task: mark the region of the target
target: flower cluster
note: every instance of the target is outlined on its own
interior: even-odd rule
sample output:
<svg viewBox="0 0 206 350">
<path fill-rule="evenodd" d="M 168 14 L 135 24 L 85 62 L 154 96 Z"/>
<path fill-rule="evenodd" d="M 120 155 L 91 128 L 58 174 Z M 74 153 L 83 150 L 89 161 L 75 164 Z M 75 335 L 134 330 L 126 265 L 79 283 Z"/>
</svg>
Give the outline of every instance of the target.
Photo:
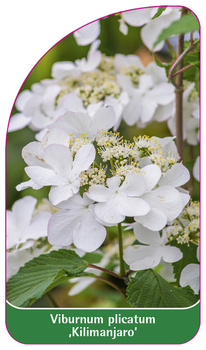
<svg viewBox="0 0 206 350">
<path fill-rule="evenodd" d="M 45 203 L 40 203 L 36 209 L 37 200 L 30 196 L 25 196 L 25 197 L 15 202 L 11 210 L 7 210 L 7 260 L 8 264 L 7 273 L 7 278 L 16 273 L 20 266 L 24 265 L 24 263 L 39 255 L 50 248 L 47 240 L 47 228 L 48 222 L 52 215 L 53 211 L 53 206 L 49 202 Z"/>
<path fill-rule="evenodd" d="M 196 244 L 200 243 L 199 242 L 199 202 L 193 202 L 191 200 L 184 210 L 181 213 L 179 217 L 175 219 L 173 224 L 165 228 L 165 231 L 169 241 L 171 241 L 175 240 L 179 243 L 184 244 L 188 244 L 188 246 L 190 242 L 194 242 Z"/>
<path fill-rule="evenodd" d="M 189 199 L 189 194 L 181 191 L 179 187 L 189 181 L 189 171 L 181 164 L 175 162 L 178 158 L 173 138 L 160 139 L 153 137 L 136 137 L 133 142 L 125 141 L 119 134 L 105 131 L 97 131 L 97 137 L 89 138 L 85 133 L 81 139 L 81 133 L 76 137 L 66 135 L 66 130 L 70 130 L 71 118 L 64 119 L 64 129 L 59 122 L 54 123 L 52 128 L 45 135 L 42 142 L 33 141 L 25 147 L 22 152 L 24 159 L 28 166 L 24 169 L 31 180 L 17 186 L 18 191 L 27 187 L 36 189 L 46 186 L 50 186 L 49 201 L 60 210 L 52 216 L 49 222 L 48 235 L 50 243 L 61 247 L 74 243 L 77 248 L 87 251 L 93 251 L 100 247 L 106 236 L 105 226 L 115 225 L 124 221 L 126 217 L 134 217 L 135 221 L 153 230 L 162 229 L 168 221 L 174 220 L 178 216 Z M 108 108 L 104 108 L 101 112 L 104 120 L 108 113 Z M 164 161 L 160 162 L 154 155 L 160 154 Z M 76 114 L 76 121 L 83 115 Z M 98 164 L 97 157 L 102 157 Z M 76 141 L 80 146 L 75 148 Z M 173 154 L 173 162 L 171 162 L 171 154 Z"/>
<path fill-rule="evenodd" d="M 180 246 L 199 245 L 199 203 L 191 200 L 189 191 L 182 187 L 190 181 L 190 173 L 181 160 L 175 144 L 175 88 L 168 74 L 161 63 L 157 65 L 154 60 L 145 66 L 138 55 L 117 53 L 110 57 L 100 51 L 100 21 L 96 21 L 74 32 L 74 38 L 79 46 L 91 44 L 87 57 L 73 61 L 57 62 L 53 64 L 50 79 L 45 79 L 32 85 L 31 89 L 22 91 L 16 101 L 17 112 L 10 120 L 9 131 L 19 130 L 27 126 L 35 131 L 35 140 L 27 144 L 22 151 L 22 156 L 26 164 L 25 170 L 28 180 L 17 185 L 16 190 L 21 191 L 30 187 L 36 191 L 49 186 L 49 196 L 37 205 L 37 200 L 31 196 L 26 196 L 15 202 L 11 210 L 7 210 L 7 242 L 8 278 L 16 273 L 19 267 L 36 256 L 54 249 L 67 248 L 74 250 L 81 256 L 94 252 L 100 255 L 97 271 L 88 266 L 86 273 L 92 273 L 94 277 L 86 275 L 70 280 L 78 283 L 70 291 L 71 296 L 94 281 L 95 274 L 100 275 L 105 267 L 113 262 L 113 277 L 116 272 L 126 279 L 128 275 L 121 273 L 127 263 L 131 272 L 164 266 L 185 259 Z M 154 52 L 163 49 L 164 42 L 156 43 L 159 34 L 172 23 L 180 18 L 180 7 L 168 7 L 161 10 L 150 8 L 127 11 L 119 14 L 120 30 L 126 36 L 128 32 L 128 25 L 141 28 L 140 33 L 141 39 L 145 46 Z M 190 81 L 184 80 L 183 105 L 183 138 L 191 147 L 199 144 L 199 100 L 196 85 Z M 183 287 L 189 284 L 196 294 L 198 293 L 199 249 L 197 249 L 197 259 L 180 271 L 179 285 Z M 162 138 L 154 136 L 138 135 L 138 128 L 144 128 L 153 122 L 164 122 L 172 136 Z M 116 130 L 123 125 L 132 126 L 136 129 L 136 136 L 127 140 Z M 199 181 L 199 157 L 197 157 L 192 173 L 195 179 Z M 110 237 L 111 230 L 117 226 L 119 236 Z M 124 239 L 119 239 L 124 226 Z"/>
</svg>

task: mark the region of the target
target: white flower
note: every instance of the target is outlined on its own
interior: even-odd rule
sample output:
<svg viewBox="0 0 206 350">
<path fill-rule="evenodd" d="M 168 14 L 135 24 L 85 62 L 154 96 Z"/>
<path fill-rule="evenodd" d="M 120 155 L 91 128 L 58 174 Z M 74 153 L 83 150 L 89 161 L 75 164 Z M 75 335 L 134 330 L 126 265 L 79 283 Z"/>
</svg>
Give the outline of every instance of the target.
<svg viewBox="0 0 206 350">
<path fill-rule="evenodd" d="M 47 227 L 48 221 L 51 217 L 51 213 L 47 212 L 41 212 L 34 216 L 33 216 L 37 200 L 31 196 L 28 196 L 16 201 L 13 206 L 11 212 L 9 209 L 7 212 L 7 249 L 18 249 L 22 250 L 27 248 L 33 246 L 35 240 L 37 240 L 41 237 L 47 237 Z"/>
<path fill-rule="evenodd" d="M 162 234 L 162 238 L 159 233 L 160 232 L 155 231 L 151 231 L 145 228 L 139 224 L 134 225 L 134 233 L 137 240 L 146 245 L 136 245 L 127 247 L 124 251 L 124 259 L 129 266 L 131 270 L 137 271 L 156 267 L 161 261 L 162 258 L 166 262 L 170 263 L 175 262 L 181 259 L 183 255 L 180 249 L 167 245 L 166 246 L 167 240 L 166 234 L 163 230 Z"/>
<path fill-rule="evenodd" d="M 61 96 L 59 95 L 62 89 L 62 79 L 63 79 L 69 76 L 77 76 L 82 72 L 91 72 L 99 65 L 102 56 L 100 51 L 97 50 L 100 43 L 99 40 L 92 44 L 87 57 L 87 59 L 76 60 L 75 62 L 58 62 L 53 65 L 52 70 L 52 77 L 55 79 L 48 79 L 32 85 L 31 91 L 27 90 L 21 92 L 16 101 L 16 108 L 21 113 L 17 113 L 10 118 L 9 128 L 9 132 L 19 130 L 28 125 L 32 129 L 36 131 L 40 131 L 56 121 L 56 119 L 63 115 L 68 110 L 75 110 L 75 100 L 68 93 Z"/>
<path fill-rule="evenodd" d="M 16 108 L 22 113 L 17 113 L 11 118 L 9 126 L 9 131 L 13 131 L 21 129 L 27 125 L 31 128 L 35 130 L 40 130 L 44 128 L 58 118 L 65 109 L 60 100 L 57 108 L 55 105 L 55 100 L 61 90 L 60 86 L 55 83 L 51 85 L 45 85 L 42 83 L 32 85 L 32 91 L 26 90 L 21 93 L 18 97 L 16 103 Z"/>
<path fill-rule="evenodd" d="M 146 215 L 142 216 L 135 216 L 135 221 L 141 223 L 145 227 L 151 230 L 160 230 L 169 222 L 173 220 L 180 214 L 182 210 L 189 200 L 190 197 L 188 193 L 183 191 L 179 186 L 183 185 L 188 181 L 190 176 L 188 171 L 182 164 L 176 163 L 160 178 L 160 176 L 158 180 L 158 172 L 157 174 L 156 181 L 154 181 L 153 186 L 148 192 L 143 194 L 141 197 L 143 199 L 148 203 L 151 209 Z M 148 166 L 142 168 L 142 170 L 148 178 L 150 177 L 155 179 L 153 173 L 152 176 Z M 158 186 L 155 188 L 156 183 Z"/>
<path fill-rule="evenodd" d="M 171 7 L 167 7 L 167 9 L 158 17 L 154 19 L 152 19 L 142 28 L 141 33 L 141 37 L 143 42 L 147 48 L 153 51 L 159 51 L 163 48 L 164 42 L 161 42 L 154 47 L 154 45 L 159 36 L 164 29 L 169 27 L 173 22 L 179 19 L 181 15 L 180 8 Z"/>
<path fill-rule="evenodd" d="M 97 220 L 94 213 L 94 202 L 87 197 L 85 193 L 82 198 L 78 193 L 75 196 L 66 201 L 64 201 L 58 205 L 59 211 L 52 216 L 49 222 L 48 229 L 48 238 L 49 242 L 53 245 L 62 246 L 67 246 L 74 243 L 76 247 L 85 251 L 90 252 L 94 251 L 100 247 L 104 241 L 106 236 L 106 230 L 104 226 L 100 223 Z"/>
<path fill-rule="evenodd" d="M 69 61 L 63 62 L 57 62 L 53 64 L 52 69 L 52 77 L 58 80 L 64 79 L 70 75 L 77 76 L 82 72 L 90 72 L 94 70 L 99 64 L 101 60 L 102 55 L 100 51 L 98 50 L 97 50 L 100 44 L 100 40 L 96 40 L 91 46 L 87 56 L 87 60 L 86 58 L 79 59 L 74 62 Z"/>
<path fill-rule="evenodd" d="M 143 194 L 153 181 L 152 177 L 146 179 L 143 174 L 129 173 L 125 177 L 124 181 L 121 185 L 121 181 L 119 177 L 115 176 L 111 178 L 107 179 L 107 188 L 103 185 L 91 185 L 87 193 L 88 197 L 92 199 L 97 202 L 94 210 L 97 217 L 101 220 L 109 224 L 116 224 L 122 222 L 126 216 L 144 215 L 149 212 L 150 208 L 146 201 L 140 198 L 139 197 Z M 156 170 L 160 168 L 155 165 L 150 165 L 151 169 Z"/>
<path fill-rule="evenodd" d="M 44 157 L 43 153 L 45 148 L 49 145 L 52 144 L 58 144 L 66 146 L 68 146 L 69 141 L 70 137 L 67 132 L 56 126 L 56 127 L 52 129 L 45 132 L 41 143 L 36 141 L 31 142 L 24 147 L 22 151 L 22 156 L 27 165 L 31 166 L 36 165 L 43 166 L 41 167 L 49 168 L 49 167 L 45 162 L 43 158 Z M 31 187 L 34 189 L 38 189 L 42 188 L 42 185 L 40 185 L 36 184 L 33 180 L 28 180 L 16 186 L 16 190 L 20 191 L 29 187 Z"/>
<path fill-rule="evenodd" d="M 122 18 L 123 18 L 125 22 L 132 26 L 137 27 L 141 26 L 149 22 L 150 20 L 156 12 L 157 9 L 155 8 L 142 8 L 144 9 L 139 9 L 135 10 L 122 12 Z"/>
<path fill-rule="evenodd" d="M 189 86 L 183 93 L 183 139 L 187 141 L 188 144 L 193 145 L 197 145 L 199 142 L 199 98 L 196 96 L 194 99 L 191 95 L 194 88 L 194 83 L 193 83 L 189 85 Z M 168 121 L 168 126 L 172 135 L 176 135 L 175 122 L 175 116 L 174 107 L 173 110 L 172 116 Z"/>
<path fill-rule="evenodd" d="M 80 180 L 79 176 L 82 171 L 88 169 L 95 159 L 95 147 L 91 144 L 87 144 L 81 147 L 73 159 L 73 154 L 66 146 L 58 144 L 51 144 L 45 148 L 41 154 L 41 158 L 37 157 L 30 157 L 31 161 L 28 167 L 25 168 L 25 171 L 32 181 L 39 186 L 52 186 L 49 194 L 49 198 L 52 204 L 55 205 L 71 197 L 78 192 L 80 185 Z"/>
<path fill-rule="evenodd" d="M 121 73 L 132 67 L 140 70 L 144 72 L 146 72 L 146 68 L 142 63 L 139 57 L 135 55 L 129 54 L 131 55 L 116 54 L 114 57 L 114 66 L 117 73 Z"/>
<path fill-rule="evenodd" d="M 52 127 L 59 126 L 68 133 L 78 137 L 82 134 L 86 135 L 90 138 L 96 138 L 98 130 L 102 130 L 106 131 L 113 127 L 115 123 L 115 115 L 114 111 L 112 107 L 102 107 L 97 110 L 93 116 L 91 116 L 87 113 L 77 112 L 66 112 L 56 123 L 52 125 Z"/>
<path fill-rule="evenodd" d="M 199 282 L 200 266 L 199 264 L 191 263 L 184 267 L 182 271 L 181 272 L 180 280 L 180 284 L 183 288 L 184 287 L 188 285 L 192 288 L 195 294 L 198 294 L 199 290 Z M 197 258 L 199 261 L 199 246 L 197 249 Z"/>
<path fill-rule="evenodd" d="M 44 248 L 38 249 L 40 248 L 33 248 L 32 250 L 28 248 L 29 249 L 21 250 L 16 250 L 11 252 L 7 252 L 7 263 L 6 268 L 7 276 L 7 280 L 18 272 L 19 268 L 21 267 L 27 262 L 38 256 L 44 252 Z"/>
<path fill-rule="evenodd" d="M 154 45 L 160 34 L 165 28 L 169 27 L 171 23 L 179 19 L 180 17 L 180 8 L 171 7 L 167 7 L 167 8 L 158 18 L 152 19 L 156 12 L 157 12 L 157 8 L 151 8 L 139 9 L 130 11 L 126 11 L 122 13 L 122 19 L 120 29 L 124 34 L 128 34 L 127 33 L 125 26 L 123 27 L 123 21 L 127 23 L 132 26 L 137 27 L 144 26 L 141 30 L 141 37 L 143 42 L 150 50 L 157 51 L 161 50 L 165 42 L 158 43 L 154 49 Z M 123 28 L 123 32 L 121 29 Z"/>
<path fill-rule="evenodd" d="M 200 157 L 198 156 L 195 161 L 193 169 L 193 174 L 194 178 L 198 181 L 200 181 L 200 177 L 199 170 L 200 170 L 199 168 L 200 166 L 199 161 Z"/>
<path fill-rule="evenodd" d="M 119 83 L 123 90 L 127 92 L 130 97 L 129 103 L 124 107 L 123 112 L 123 118 L 128 125 L 132 125 L 136 123 L 141 126 L 151 121 L 156 111 L 158 106 L 165 106 L 171 103 L 174 99 L 174 87 L 170 84 L 166 82 L 162 82 L 156 85 L 151 75 L 144 74 L 139 76 L 139 83 L 137 87 L 133 85 L 131 80 L 129 76 L 117 74 L 117 79 Z"/>
<path fill-rule="evenodd" d="M 15 131 L 21 129 L 30 124 L 31 120 L 32 120 L 32 116 L 28 116 L 23 114 L 24 113 L 15 113 L 17 114 L 13 115 L 9 122 L 9 126 L 8 131 L 10 132 Z M 18 111 L 23 112 L 24 109 L 27 103 L 31 98 L 32 94 L 31 91 L 27 90 L 25 90 L 17 97 L 15 105 Z"/>
<path fill-rule="evenodd" d="M 73 34 L 78 45 L 83 46 L 84 46 L 88 45 L 92 43 L 97 39 L 100 34 L 100 23 L 98 20 L 88 24 L 77 30 Z"/>
</svg>

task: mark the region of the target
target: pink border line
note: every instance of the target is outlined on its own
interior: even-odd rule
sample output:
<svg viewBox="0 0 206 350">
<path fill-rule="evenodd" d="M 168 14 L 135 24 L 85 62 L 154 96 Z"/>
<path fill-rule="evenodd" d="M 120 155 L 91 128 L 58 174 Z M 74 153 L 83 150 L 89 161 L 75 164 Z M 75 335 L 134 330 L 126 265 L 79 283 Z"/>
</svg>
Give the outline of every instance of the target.
<svg viewBox="0 0 206 350">
<path fill-rule="evenodd" d="M 6 140 L 5 144 L 7 145 L 7 138 L 10 119 L 12 115 L 16 102 L 18 96 L 22 88 L 29 76 L 33 70 L 44 57 L 56 46 L 67 37 L 72 34 L 76 31 L 86 26 L 99 20 L 101 20 L 111 16 L 126 12 L 143 9 L 152 8 L 165 7 L 162 5 L 160 6 L 156 6 L 140 7 L 113 13 L 106 16 L 101 17 L 86 24 L 78 28 L 62 38 L 57 42 L 40 58 L 27 75 L 20 87 L 17 94 L 12 107 L 8 122 L 6 133 Z M 178 5 L 164 5 L 170 7 L 179 7 L 187 9 L 194 14 L 197 19 L 199 24 L 200 34 L 200 76 L 199 81 L 200 91 L 199 108 L 200 106 L 199 117 L 200 115 L 199 122 L 199 151 L 200 159 L 199 168 L 200 180 L 199 191 L 200 201 L 199 199 L 200 205 L 200 233 L 201 231 L 201 27 L 200 22 L 196 14 L 189 8 L 184 6 Z M 7 203 L 6 190 L 5 193 L 5 297 L 6 295 L 6 277 L 7 273 L 6 258 L 6 235 L 7 229 L 6 225 L 7 221 L 6 214 Z M 200 308 L 199 327 L 196 334 L 192 338 L 186 342 L 181 344 L 185 344 L 191 341 L 198 333 L 200 328 L 201 322 L 201 238 L 200 240 L 200 275 L 199 279 L 200 283 Z M 173 343 L 166 343 L 165 344 L 155 343 L 154 344 L 146 343 L 142 344 L 134 343 L 133 344 L 140 345 L 180 345 Z M 5 299 L 5 323 L 8 334 L 17 342 L 21 344 L 26 344 L 20 342 L 11 336 L 9 332 L 7 327 L 6 316 L 7 316 L 6 311 L 6 297 Z M 5 148 L 5 190 L 7 187 L 6 176 L 7 172 L 6 163 L 7 157 L 6 146 Z M 46 343 L 31 344 L 25 345 L 66 345 L 64 344 L 44 344 Z M 95 343 L 101 345 L 110 345 L 109 343 L 103 344 Z M 84 345 L 83 343 L 81 344 L 71 344 L 74 345 Z M 127 345 L 122 343 L 117 345 Z M 132 343 L 127 344 L 131 346 Z M 87 342 L 85 345 L 89 345 Z M 94 343 L 90 345 L 95 345 Z"/>
</svg>

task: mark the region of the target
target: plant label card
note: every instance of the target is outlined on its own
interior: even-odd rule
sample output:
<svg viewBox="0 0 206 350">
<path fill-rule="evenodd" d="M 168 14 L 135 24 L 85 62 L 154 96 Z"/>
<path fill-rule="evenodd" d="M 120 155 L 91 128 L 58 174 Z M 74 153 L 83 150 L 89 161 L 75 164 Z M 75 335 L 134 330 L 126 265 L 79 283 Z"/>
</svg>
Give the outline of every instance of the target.
<svg viewBox="0 0 206 350">
<path fill-rule="evenodd" d="M 98 19 L 78 29 L 55 44 L 36 64 L 22 85 L 16 98 L 9 123 L 7 143 L 7 267 L 7 327 L 10 334 L 16 341 L 26 344 L 182 344 L 192 339 L 197 333 L 200 325 L 199 282 L 200 255 L 199 250 L 200 237 L 199 200 L 200 191 L 199 74 L 200 29 L 197 17 L 190 9 L 179 6 L 153 6 L 129 10 Z"/>
</svg>

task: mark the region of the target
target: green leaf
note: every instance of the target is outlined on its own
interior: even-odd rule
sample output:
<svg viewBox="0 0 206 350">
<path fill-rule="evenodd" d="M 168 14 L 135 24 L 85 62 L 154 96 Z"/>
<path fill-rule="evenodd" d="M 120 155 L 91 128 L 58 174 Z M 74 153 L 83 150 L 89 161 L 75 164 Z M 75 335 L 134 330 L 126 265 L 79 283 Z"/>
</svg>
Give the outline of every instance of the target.
<svg viewBox="0 0 206 350">
<path fill-rule="evenodd" d="M 157 18 L 158 17 L 165 11 L 167 7 L 159 7 L 156 13 L 152 18 L 153 19 Z"/>
<path fill-rule="evenodd" d="M 168 77 L 169 68 L 171 67 L 171 63 L 162 63 L 154 56 L 153 55 L 154 59 L 154 60 L 157 65 L 158 66 L 165 69 L 166 75 Z"/>
<path fill-rule="evenodd" d="M 183 65 L 184 67 L 192 64 L 192 66 L 187 69 L 183 72 L 183 79 L 191 82 L 195 82 L 197 90 L 199 89 L 199 73 L 200 59 L 199 44 L 198 46 L 199 39 L 197 39 L 194 41 L 194 45 L 196 42 L 197 46 L 186 55 L 183 60 Z M 184 50 L 188 48 L 191 44 L 190 42 L 186 41 L 184 44 Z"/>
<path fill-rule="evenodd" d="M 7 283 L 7 300 L 12 304 L 19 307 L 23 306 L 25 307 L 32 304 L 36 300 L 42 297 L 42 295 L 56 286 L 68 279 L 68 277 L 73 277 L 84 271 L 88 267 L 87 263 L 83 260 L 73 251 L 64 249 L 61 249 L 57 251 L 52 251 L 47 254 L 43 254 L 33 259 L 20 268 L 16 275 L 12 276 Z"/>
<path fill-rule="evenodd" d="M 197 19 L 196 16 L 191 13 L 190 13 L 183 16 L 178 20 L 172 23 L 169 27 L 164 29 L 159 36 L 153 47 L 155 47 L 158 43 L 167 39 L 172 36 L 185 33 L 190 32 L 197 30 L 199 30 L 199 24 Z"/>
<path fill-rule="evenodd" d="M 187 307 L 194 304 L 197 300 L 197 298 L 192 290 L 189 286 L 182 288 L 173 286 L 165 280 L 153 270 L 149 269 L 150 270 L 144 270 L 137 272 L 136 276 L 131 278 L 127 288 L 127 292 L 128 300 L 129 304 L 134 307 L 157 307 L 155 308 L 163 307 L 161 308 L 170 307 Z"/>
<path fill-rule="evenodd" d="M 191 263 L 199 263 L 196 255 L 197 251 L 197 245 L 190 243 L 189 247 L 187 244 L 179 244 L 176 242 L 171 242 L 171 245 L 177 247 L 181 250 L 183 254 L 183 258 L 180 260 L 174 263 L 172 263 L 173 268 L 173 272 L 175 277 L 177 281 L 177 283 L 179 283 L 181 272 L 185 266 Z"/>
</svg>

